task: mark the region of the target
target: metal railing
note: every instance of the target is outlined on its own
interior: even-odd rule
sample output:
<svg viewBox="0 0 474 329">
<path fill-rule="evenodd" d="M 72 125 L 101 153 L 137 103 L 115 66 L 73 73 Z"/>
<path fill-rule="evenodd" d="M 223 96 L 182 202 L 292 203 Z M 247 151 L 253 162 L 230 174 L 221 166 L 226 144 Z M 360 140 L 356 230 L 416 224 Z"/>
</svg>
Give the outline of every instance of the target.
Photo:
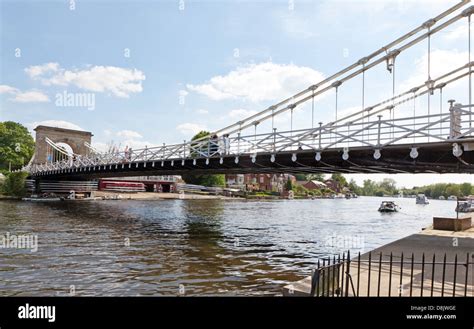
<svg viewBox="0 0 474 329">
<path fill-rule="evenodd" d="M 434 254 L 427 257 L 424 253 L 417 259 L 413 253 L 407 257 L 402 253 L 397 256 L 391 253 L 387 256 L 381 253 L 374 255 L 369 252 L 368 256 L 362 257 L 359 252 L 358 257 L 351 259 L 350 252 L 341 255 L 318 260 L 318 266 L 312 275 L 310 296 L 321 297 L 337 297 L 362 296 L 369 297 L 378 296 L 398 297 L 407 296 L 411 297 L 420 296 L 439 296 L 444 297 L 453 296 L 473 296 L 473 269 L 472 254 L 467 253 L 461 257 L 455 254 L 449 262 L 446 253 L 439 261 Z"/>
<path fill-rule="evenodd" d="M 434 142 L 447 142 L 453 144 L 453 152 L 456 156 L 460 156 L 458 144 L 473 137 L 471 105 L 452 105 L 450 112 L 412 117 L 385 119 L 379 113 L 376 119 L 366 121 L 364 117 L 357 120 L 339 124 L 321 126 L 314 129 L 307 129 L 279 132 L 275 129 L 269 133 L 258 134 L 243 136 L 240 133 L 233 137 L 223 136 L 202 141 L 140 149 L 126 152 L 106 153 L 93 153 L 88 156 L 76 156 L 53 163 L 33 164 L 26 168 L 32 174 L 72 170 L 96 170 L 106 166 L 118 168 L 128 167 L 132 169 L 134 164 L 145 162 L 153 162 L 152 166 L 163 166 L 165 161 L 170 161 L 172 166 L 182 164 L 188 160 L 206 159 L 206 163 L 212 158 L 234 157 L 237 164 L 240 156 L 250 156 L 253 162 L 257 161 L 258 154 L 272 154 L 272 163 L 276 154 L 284 152 L 292 153 L 294 162 L 299 151 L 311 151 L 315 153 L 316 160 L 320 160 L 324 152 L 331 149 L 343 149 L 343 157 L 348 155 L 351 148 L 362 147 L 373 149 L 376 153 L 391 145 L 404 144 L 410 144 L 415 150 L 418 144 Z"/>
</svg>

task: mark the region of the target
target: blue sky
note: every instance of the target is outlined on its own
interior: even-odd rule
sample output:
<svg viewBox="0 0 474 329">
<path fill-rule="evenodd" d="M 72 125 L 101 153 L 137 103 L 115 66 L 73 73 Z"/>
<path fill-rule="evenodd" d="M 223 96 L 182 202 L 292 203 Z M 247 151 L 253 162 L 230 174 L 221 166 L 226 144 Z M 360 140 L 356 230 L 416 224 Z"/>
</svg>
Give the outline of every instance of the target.
<svg viewBox="0 0 474 329">
<path fill-rule="evenodd" d="M 177 142 L 190 138 L 200 129 L 215 130 L 262 109 L 349 65 L 456 3 L 456 1 L 225 1 L 19 1 L 0 0 L 0 120 L 14 120 L 32 128 L 41 123 L 93 131 L 95 145 L 100 148 L 113 140 L 116 144 L 138 147 Z M 462 32 L 465 25 L 463 21 L 438 34 L 431 45 L 437 54 L 433 59 L 442 73 L 444 66 L 462 64 L 467 50 L 467 41 Z M 425 82 L 423 62 L 427 46 L 423 43 L 400 56 L 397 74 L 399 91 L 411 82 Z M 367 77 L 367 105 L 390 95 L 391 79 L 383 66 Z M 86 106 L 58 107 L 57 95 L 65 92 L 94 94 L 94 108 L 89 110 Z M 360 87 L 355 80 L 340 89 L 340 111 L 360 106 Z M 317 102 L 317 121 L 332 120 L 334 97 L 330 94 Z M 295 127 L 308 127 L 308 107 L 295 113 Z M 451 96 L 459 101 L 465 100 L 466 83 L 451 91 Z M 435 180 L 473 181 L 470 175 L 462 176 L 435 176 Z M 433 177 L 416 176 L 416 182 L 432 181 Z M 412 185 L 412 178 L 408 175 L 400 181 L 404 185 Z M 287 128 L 288 120 L 282 119 L 277 124 L 282 129 Z"/>
</svg>

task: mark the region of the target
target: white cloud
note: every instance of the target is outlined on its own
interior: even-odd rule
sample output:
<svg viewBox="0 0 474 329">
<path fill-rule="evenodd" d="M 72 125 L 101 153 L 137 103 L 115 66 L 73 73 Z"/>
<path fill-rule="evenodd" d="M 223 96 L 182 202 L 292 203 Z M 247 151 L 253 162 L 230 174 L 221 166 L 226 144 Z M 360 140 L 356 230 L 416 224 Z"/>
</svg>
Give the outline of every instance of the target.
<svg viewBox="0 0 474 329">
<path fill-rule="evenodd" d="M 24 70 L 30 78 L 34 79 L 41 76 L 42 75 L 49 72 L 55 72 L 59 70 L 59 64 L 57 63 L 45 63 L 45 64 L 33 66 L 30 66 L 24 69 Z"/>
<path fill-rule="evenodd" d="M 85 129 L 83 129 L 79 126 L 73 123 L 67 121 L 57 120 L 44 120 L 46 121 L 33 122 L 25 125 L 32 130 L 38 126 L 40 125 L 52 127 L 62 128 L 66 129 L 79 130 L 83 131 Z"/>
<path fill-rule="evenodd" d="M 194 135 L 203 130 L 206 130 L 206 127 L 202 125 L 193 123 L 185 123 L 178 125 L 176 128 L 179 132 L 185 135 Z"/>
<path fill-rule="evenodd" d="M 338 119 L 340 119 L 344 117 L 358 112 L 361 111 L 361 106 L 352 106 L 354 107 L 350 107 L 342 109 L 338 111 Z"/>
<path fill-rule="evenodd" d="M 23 103 L 38 102 L 49 102 L 49 97 L 41 91 L 35 90 L 25 91 L 23 92 L 16 88 L 6 85 L 0 85 L 0 94 L 8 94 L 13 96 L 9 100 L 13 102 Z"/>
<path fill-rule="evenodd" d="M 452 41 L 464 38 L 467 40 L 468 33 L 468 29 L 467 25 L 463 24 L 458 26 L 451 30 L 447 31 L 443 34 L 444 39 L 448 41 Z"/>
<path fill-rule="evenodd" d="M 253 110 L 239 109 L 233 109 L 235 110 L 231 110 L 228 114 L 229 117 L 235 119 L 243 119 L 247 117 L 251 116 L 259 112 Z"/>
<path fill-rule="evenodd" d="M 6 85 L 0 85 L 0 94 L 14 94 L 18 92 L 20 91 L 16 88 Z"/>
<path fill-rule="evenodd" d="M 20 92 L 16 93 L 14 97 L 10 99 L 11 101 L 20 103 L 39 102 L 49 102 L 49 97 L 45 94 L 39 91 L 31 90 L 33 91 Z"/>
<path fill-rule="evenodd" d="M 128 145 L 128 147 L 136 150 L 138 149 L 142 149 L 146 147 L 149 148 L 159 146 L 151 142 L 147 141 L 138 140 L 134 139 L 128 139 L 120 142 L 120 144 L 122 147 L 123 148 L 119 151 L 123 151 Z"/>
<path fill-rule="evenodd" d="M 92 145 L 93 148 L 100 152 L 107 152 L 109 149 L 109 144 L 101 142 L 93 142 Z"/>
<path fill-rule="evenodd" d="M 204 115 L 209 113 L 209 111 L 205 109 L 198 109 L 197 112 L 198 114 L 202 114 Z"/>
<path fill-rule="evenodd" d="M 456 49 L 452 50 L 433 50 L 431 53 L 431 64 L 430 62 L 431 70 L 431 78 L 434 79 L 468 63 L 468 53 L 465 51 L 460 51 Z M 427 53 L 415 61 L 416 68 L 414 70 L 411 76 L 400 84 L 399 90 L 402 92 L 406 91 L 414 87 L 425 83 L 427 79 L 428 55 Z"/>
<path fill-rule="evenodd" d="M 140 138 L 144 137 L 141 134 L 135 131 L 129 130 L 122 130 L 116 133 L 117 136 L 130 139 Z"/>
<path fill-rule="evenodd" d="M 49 63 L 25 68 L 25 72 L 33 79 L 40 80 L 44 85 L 73 86 L 85 90 L 95 92 L 108 92 L 118 97 L 127 98 L 133 93 L 138 93 L 142 92 L 142 81 L 146 78 L 142 71 L 135 69 L 129 69 L 111 66 L 90 66 L 84 69 L 75 69 L 67 70 L 61 67 L 56 63 Z"/>
<path fill-rule="evenodd" d="M 139 133 L 135 131 L 129 130 L 121 130 L 116 132 L 106 129 L 103 132 L 108 139 L 114 136 L 118 138 L 115 140 L 110 140 L 106 143 L 98 141 L 94 141 L 93 145 L 96 149 L 102 152 L 106 152 L 112 149 L 116 149 L 120 151 L 124 151 L 126 147 L 131 148 L 136 150 L 145 148 L 145 147 L 149 148 L 159 146 L 154 143 L 149 141 L 143 140 L 143 136 Z"/>
<path fill-rule="evenodd" d="M 189 84 L 186 86 L 190 90 L 206 96 L 213 100 L 235 99 L 240 98 L 254 102 L 273 100 L 284 98 L 322 80 L 324 78 L 323 74 L 308 67 L 297 66 L 293 64 L 277 64 L 270 62 L 256 64 L 248 64 L 237 68 L 226 75 L 213 77 L 206 83 L 197 85 Z"/>
</svg>

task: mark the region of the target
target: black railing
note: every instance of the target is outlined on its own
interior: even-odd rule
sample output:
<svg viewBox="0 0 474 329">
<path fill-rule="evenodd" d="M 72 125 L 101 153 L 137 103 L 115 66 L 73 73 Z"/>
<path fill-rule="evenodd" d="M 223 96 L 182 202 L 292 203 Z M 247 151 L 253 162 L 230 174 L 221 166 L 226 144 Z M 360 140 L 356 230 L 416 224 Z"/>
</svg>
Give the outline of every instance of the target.
<svg viewBox="0 0 474 329">
<path fill-rule="evenodd" d="M 402 253 L 398 257 L 392 253 L 388 255 L 370 253 L 363 255 L 359 254 L 351 260 L 350 251 L 342 255 L 324 258 L 318 261 L 318 266 L 312 275 L 310 296 L 323 297 L 379 296 L 473 296 L 473 263 L 470 259 L 474 254 L 466 254 L 459 258 L 456 253 L 449 262 L 446 254 L 438 261 L 435 254 L 427 258 L 424 253 L 417 259 L 413 253 L 408 257 Z"/>
</svg>

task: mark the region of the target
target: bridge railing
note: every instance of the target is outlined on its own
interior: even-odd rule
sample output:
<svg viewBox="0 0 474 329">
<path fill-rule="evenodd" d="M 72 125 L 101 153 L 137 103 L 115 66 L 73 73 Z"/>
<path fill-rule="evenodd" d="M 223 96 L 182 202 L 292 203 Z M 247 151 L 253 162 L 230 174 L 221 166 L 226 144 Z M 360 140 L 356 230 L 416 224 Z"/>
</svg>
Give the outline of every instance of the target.
<svg viewBox="0 0 474 329">
<path fill-rule="evenodd" d="M 203 141 L 161 146 L 124 152 L 97 154 L 89 156 L 78 156 L 53 163 L 48 163 L 30 166 L 29 171 L 34 173 L 112 165 L 129 166 L 134 163 L 151 161 L 155 162 L 205 159 L 214 158 L 233 157 L 250 156 L 254 162 L 259 154 L 266 154 L 291 153 L 295 155 L 300 151 L 310 150 L 316 153 L 316 160 L 326 151 L 337 148 L 347 154 L 351 148 L 364 147 L 380 151 L 387 146 L 401 144 L 409 144 L 414 148 L 424 143 L 437 142 L 444 142 L 455 143 L 473 137 L 474 133 L 471 106 L 462 106 L 458 104 L 451 107 L 450 112 L 400 118 L 386 119 L 381 115 L 366 121 L 361 119 L 343 124 L 328 126 L 321 126 L 315 129 L 305 129 L 279 132 L 275 129 L 270 133 L 266 133 L 250 135 L 224 136 L 216 137 Z"/>
</svg>

